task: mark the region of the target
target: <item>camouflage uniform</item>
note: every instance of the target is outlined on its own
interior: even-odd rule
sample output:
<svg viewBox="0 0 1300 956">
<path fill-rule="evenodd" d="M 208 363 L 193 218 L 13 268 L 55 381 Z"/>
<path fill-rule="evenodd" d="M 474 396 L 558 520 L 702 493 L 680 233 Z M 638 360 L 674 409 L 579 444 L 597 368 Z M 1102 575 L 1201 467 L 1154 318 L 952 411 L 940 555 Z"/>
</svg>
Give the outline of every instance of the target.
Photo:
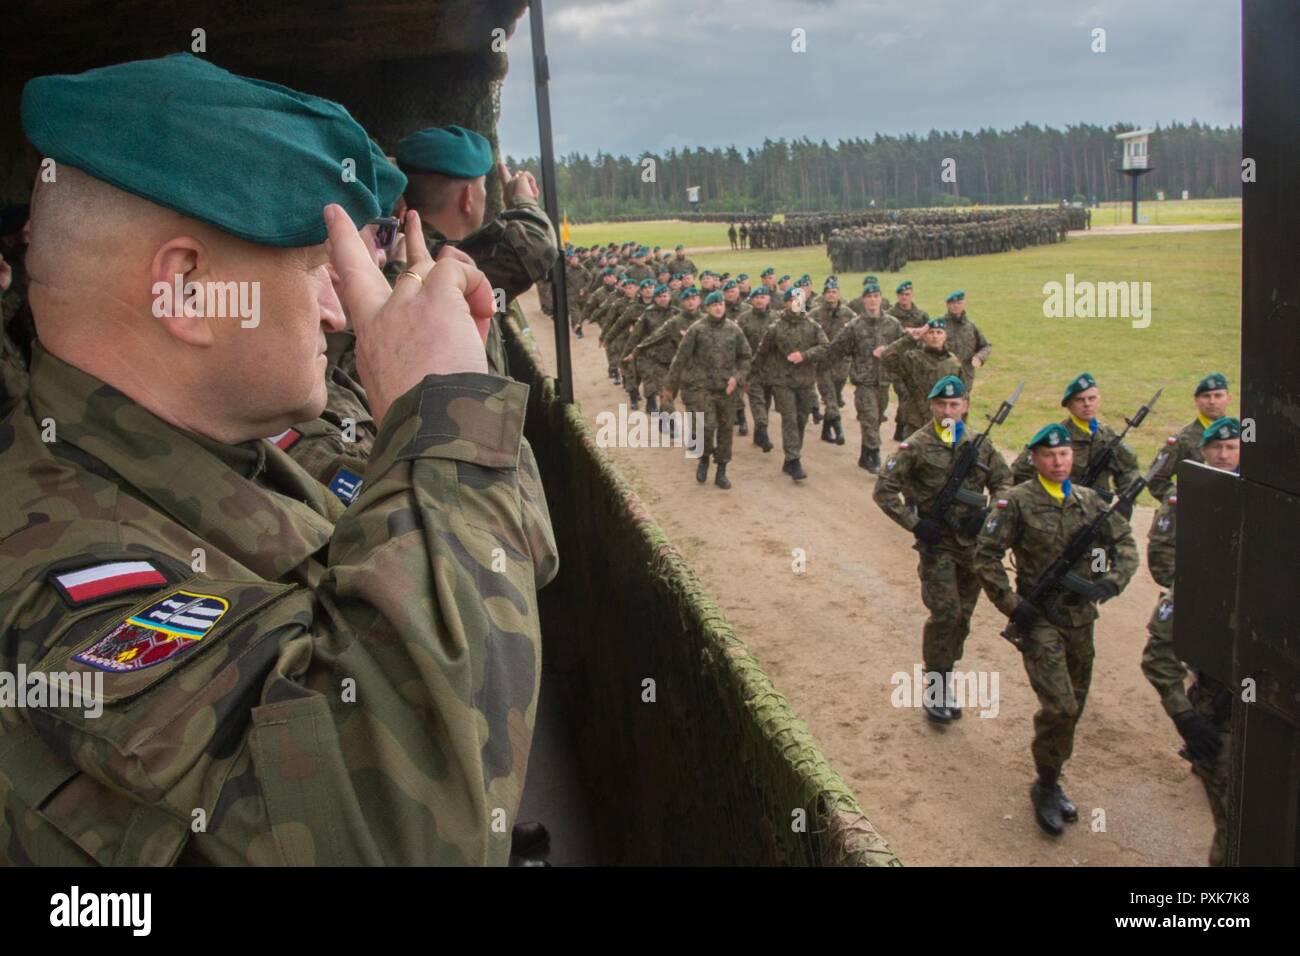
<svg viewBox="0 0 1300 956">
<path fill-rule="evenodd" d="M 895 303 L 891 308 L 882 304 L 882 308 L 897 319 L 904 328 L 912 328 L 924 326 L 928 323 L 930 318 L 927 312 L 913 305 L 909 308 L 905 308 L 899 303 Z"/>
<path fill-rule="evenodd" d="M 963 311 L 957 315 L 946 314 L 947 326 L 947 349 L 959 358 L 964 370 L 961 376 L 967 387 L 968 393 L 972 392 L 975 375 L 975 368 L 971 361 L 978 357 L 982 365 L 987 362 L 992 346 L 974 323 L 967 318 L 967 313 Z"/>
<path fill-rule="evenodd" d="M 680 343 L 690 326 L 702 316 L 697 309 L 695 312 L 675 311 L 653 331 L 640 340 L 634 347 L 635 363 L 639 376 L 644 384 L 647 397 L 658 396 L 668 383 L 670 369 Z M 675 411 L 674 400 L 670 399 L 659 406 L 659 412 L 671 414 Z"/>
<path fill-rule="evenodd" d="M 651 388 L 637 363 L 636 347 L 644 339 L 670 320 L 679 310 L 670 304 L 662 308 L 656 304 L 651 304 L 633 322 L 627 333 L 623 349 L 623 355 L 632 357 L 624 362 L 628 371 L 638 386 L 647 382 L 644 392 L 648 405 L 656 401 L 657 389 Z M 635 386 L 630 392 L 635 395 Z"/>
<path fill-rule="evenodd" d="M 1094 656 L 1093 628 L 1098 612 L 1094 603 L 1069 590 L 1048 599 L 1037 622 L 1022 637 L 1024 666 L 1041 706 L 1034 719 L 1035 733 L 1032 751 L 1037 766 L 1059 771 L 1072 753 L 1075 728 L 1083 712 L 1091 679 Z M 1064 549 L 1073 536 L 1105 509 L 1095 490 L 1075 486 L 1063 504 L 1057 501 L 1036 477 L 1014 487 L 997 501 L 976 542 L 975 566 L 989 600 L 1005 615 L 1012 615 L 1020 600 L 1012 591 L 1002 560 L 1009 547 L 1015 556 L 1017 594 L 1023 595 Z M 1108 552 L 1108 570 L 1103 576 L 1092 572 L 1093 556 L 1086 553 L 1071 570 L 1087 581 L 1107 579 L 1122 591 L 1138 568 L 1138 553 L 1129 525 L 1119 513 L 1110 513 L 1096 544 Z"/>
<path fill-rule="evenodd" d="M 758 425 L 766 428 L 768 421 L 768 412 L 774 400 L 764 363 L 758 361 L 757 355 L 764 333 L 778 315 L 769 308 L 761 311 L 748 304 L 740 315 L 737 323 L 744 333 L 755 356 L 745 389 L 753 421 L 756 427 L 755 442 L 759 439 Z"/>
<path fill-rule="evenodd" d="M 1071 481 L 1077 487 L 1081 486 L 1082 479 L 1087 470 L 1094 448 L 1098 449 L 1115 438 L 1114 430 L 1098 421 L 1096 433 L 1079 428 L 1071 415 L 1060 423 L 1070 432 L 1074 453 Z M 1141 475 L 1136 456 L 1127 444 L 1121 443 L 1117 447 L 1105 471 L 1091 487 L 1100 493 L 1104 500 L 1110 500 L 1115 491 L 1121 491 Z M 1030 480 L 1036 473 L 1033 466 L 1029 451 L 1025 448 L 1012 464 L 1012 473 L 1017 483 Z"/>
<path fill-rule="evenodd" d="M 297 424 L 273 441 L 310 475 L 328 488 L 347 504 L 353 499 L 371 452 L 378 429 L 368 407 L 365 391 L 339 368 L 335 367 L 327 371 L 327 403 L 322 415 L 315 421 Z"/>
<path fill-rule="evenodd" d="M 1203 784 L 1210 804 L 1215 830 L 1209 856 L 1209 866 L 1224 866 L 1227 861 L 1227 831 L 1231 757 L 1231 735 L 1230 728 L 1232 693 L 1228 687 L 1203 672 L 1197 673 L 1195 682 L 1188 691 L 1185 687 L 1187 669 L 1177 654 L 1173 641 L 1173 628 L 1175 608 L 1174 588 L 1170 587 L 1160 600 L 1148 624 L 1149 638 L 1142 655 L 1142 672 L 1160 695 L 1163 707 L 1171 719 L 1193 711 L 1208 721 L 1218 734 L 1219 751 L 1213 760 L 1196 759 L 1184 750 L 1184 756 L 1192 762 L 1193 771 Z"/>
<path fill-rule="evenodd" d="M 632 361 L 625 358 L 628 354 L 628 341 L 633 329 L 647 310 L 652 307 L 652 297 L 648 299 L 638 294 L 632 302 L 623 308 L 605 336 L 607 353 L 612 366 L 621 369 L 623 386 L 634 408 L 639 396 L 639 386 Z"/>
<path fill-rule="evenodd" d="M 1168 437 L 1165 446 L 1158 453 L 1160 464 L 1150 481 L 1148 487 L 1152 495 L 1161 500 L 1165 499 L 1175 487 L 1174 479 L 1178 463 L 1184 460 L 1203 462 L 1203 458 L 1200 448 L 1203 432 L 1213 423 L 1199 416 L 1175 434 Z"/>
<path fill-rule="evenodd" d="M 855 387 L 855 402 L 863 449 L 876 450 L 880 447 L 880 426 L 888 401 L 888 386 L 881 358 L 873 356 L 874 348 L 891 345 L 904 334 L 897 320 L 888 314 L 883 313 L 875 318 L 864 314 L 856 317 L 834 338 L 827 354 L 829 360 L 843 359 L 850 363 L 849 376 Z"/>
<path fill-rule="evenodd" d="M 800 459 L 805 426 L 817 403 L 815 387 L 818 362 L 829 345 L 826 335 L 819 325 L 805 314 L 786 309 L 766 330 L 756 355 L 756 362 L 762 366 L 773 391 L 776 409 L 782 420 L 782 449 L 786 463 Z M 798 364 L 791 363 L 786 356 L 795 351 L 803 353 L 803 361 Z"/>
<path fill-rule="evenodd" d="M 817 389 L 825 408 L 825 417 L 828 422 L 834 423 L 840 420 L 840 408 L 842 404 L 842 390 L 849 373 L 849 360 L 847 356 L 828 353 L 818 364 L 817 375 Z M 851 309 L 839 302 L 832 308 L 823 301 L 809 316 L 821 327 L 828 341 L 833 341 L 849 324 L 855 317 Z"/>
<path fill-rule="evenodd" d="M 923 627 L 923 658 L 926 672 L 949 673 L 962 657 L 972 615 L 980 594 L 980 581 L 974 570 L 974 526 L 984 511 L 970 504 L 955 502 L 948 509 L 949 524 L 944 527 L 940 541 L 935 545 L 917 544 L 922 600 L 930 615 Z M 952 469 L 959 447 L 973 439 L 966 429 L 956 447 L 941 438 L 932 419 L 930 424 L 908 436 L 882 468 L 872 498 L 891 519 L 910 532 L 929 514 Z M 985 487 L 996 497 L 1005 493 L 1011 488 L 1011 474 L 1003 458 L 988 438 L 979 448 L 979 467 L 971 468 L 962 484 L 963 489 L 981 496 Z"/>
<path fill-rule="evenodd" d="M 882 367 L 896 382 L 902 385 L 906 404 L 899 406 L 896 416 L 906 435 L 917 430 L 933 419 L 928 408 L 926 396 L 937 381 L 947 375 L 958 375 L 969 390 L 970 384 L 960 360 L 946 348 L 940 351 L 932 349 L 921 341 L 906 335 L 889 345 L 881 356 Z"/>
<path fill-rule="evenodd" d="M 366 491 L 347 509 L 277 448 L 264 441 L 225 446 L 169 426 L 109 386 L 38 349 L 29 396 L 0 427 L 0 640 L 3 668 L 98 673 L 104 677 L 104 713 L 88 720 L 79 708 L 0 708 L 0 860 L 48 865 L 209 863 L 286 865 L 506 863 L 511 830 L 494 828 L 494 809 L 516 814 L 526 768 L 541 665 L 536 588 L 555 574 L 555 554 L 526 530 L 517 472 L 527 387 L 499 377 L 471 373 L 428 377 L 394 403 L 374 445 Z M 83 599 L 67 589 L 64 574 L 132 561 L 143 580 Z M 161 629 L 179 595 L 196 618 L 187 637 Z M 40 422 L 48 416 L 57 424 L 57 441 L 43 443 Z"/>
<path fill-rule="evenodd" d="M 749 374 L 752 352 L 744 334 L 736 324 L 722 317 L 715 318 L 706 314 L 690 326 L 680 344 L 669 370 L 667 389 L 674 395 L 680 390 L 687 412 L 704 414 L 703 458 L 707 460 L 712 453 L 715 463 L 726 465 L 731 458 L 736 403 Z M 727 381 L 734 376 L 737 385 L 730 395 L 726 393 Z"/>
<path fill-rule="evenodd" d="M 570 323 L 573 329 L 580 331 L 582 326 L 583 308 L 587 299 L 587 287 L 592 277 L 580 264 L 572 265 L 565 264 L 566 290 L 568 298 L 568 307 L 570 315 Z"/>
</svg>

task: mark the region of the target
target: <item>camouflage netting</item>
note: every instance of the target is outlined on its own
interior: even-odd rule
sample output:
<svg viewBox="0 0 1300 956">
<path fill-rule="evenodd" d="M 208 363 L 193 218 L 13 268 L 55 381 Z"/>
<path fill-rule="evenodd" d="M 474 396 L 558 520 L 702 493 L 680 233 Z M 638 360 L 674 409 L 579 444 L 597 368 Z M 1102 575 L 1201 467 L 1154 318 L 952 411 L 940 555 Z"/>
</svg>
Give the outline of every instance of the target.
<svg viewBox="0 0 1300 956">
<path fill-rule="evenodd" d="M 541 468 L 561 556 L 560 577 L 540 594 L 549 693 L 559 693 L 572 724 L 603 861 L 616 864 L 901 865 L 789 706 L 735 634 L 694 573 L 596 442 L 578 407 L 560 403 L 553 379 L 543 374 L 529 335 L 520 335 L 521 316 L 506 323 L 511 373 L 532 386 L 526 431 Z M 644 702 L 646 679 L 654 680 L 655 702 Z"/>
</svg>

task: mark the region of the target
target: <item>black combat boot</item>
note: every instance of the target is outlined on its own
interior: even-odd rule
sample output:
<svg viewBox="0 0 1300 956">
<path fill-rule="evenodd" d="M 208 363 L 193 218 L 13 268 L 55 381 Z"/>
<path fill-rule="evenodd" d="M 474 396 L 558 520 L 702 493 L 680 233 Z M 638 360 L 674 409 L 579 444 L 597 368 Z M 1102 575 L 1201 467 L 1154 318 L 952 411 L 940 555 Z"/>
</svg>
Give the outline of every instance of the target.
<svg viewBox="0 0 1300 956">
<path fill-rule="evenodd" d="M 945 695 L 942 672 L 927 666 L 923 674 L 922 707 L 928 719 L 934 722 L 946 724 L 952 721 L 953 715 L 944 702 Z"/>
<path fill-rule="evenodd" d="M 1058 836 L 1063 832 L 1064 827 L 1062 810 L 1059 799 L 1057 782 L 1059 770 L 1038 766 L 1039 779 L 1031 786 L 1031 800 L 1034 806 L 1036 822 L 1047 833 Z"/>
<path fill-rule="evenodd" d="M 699 463 L 697 464 L 696 477 L 697 482 L 703 483 L 707 480 L 709 467 L 709 457 L 707 454 L 701 456 Z"/>
<path fill-rule="evenodd" d="M 844 433 L 841 419 L 838 419 L 833 423 L 835 439 L 835 444 L 843 446 L 846 442 L 846 439 Z"/>
<path fill-rule="evenodd" d="M 629 406 L 630 410 L 635 411 L 639 409 L 639 399 L 637 395 L 630 393 L 629 396 Z"/>
<path fill-rule="evenodd" d="M 860 452 L 859 458 L 857 462 L 858 466 L 866 470 L 870 470 L 870 464 L 869 451 L 864 445 Z"/>
<path fill-rule="evenodd" d="M 575 328 L 574 333 L 576 338 L 584 338 L 584 334 L 580 325 L 579 327 Z"/>
<path fill-rule="evenodd" d="M 748 428 L 747 419 L 743 407 L 737 409 L 737 419 L 738 433 L 743 436 L 748 434 Z"/>
<path fill-rule="evenodd" d="M 903 426 L 901 421 L 896 421 L 896 425 L 894 430 L 893 439 L 894 441 L 899 442 L 903 440 L 905 436 L 903 432 Z"/>
<path fill-rule="evenodd" d="M 1064 792 L 1058 783 L 1056 787 L 1056 791 L 1063 821 L 1072 823 L 1078 821 L 1078 812 L 1077 808 Z"/>
<path fill-rule="evenodd" d="M 622 383 L 620 372 L 618 369 L 614 369 L 611 374 L 611 380 L 614 385 L 621 385 Z"/>
<path fill-rule="evenodd" d="M 793 480 L 798 481 L 804 480 L 808 477 L 801 465 L 800 459 L 793 459 L 786 463 L 785 470 Z"/>
<path fill-rule="evenodd" d="M 870 449 L 868 453 L 868 459 L 867 470 L 873 474 L 879 474 L 881 462 L 880 463 L 879 449 Z"/>
<path fill-rule="evenodd" d="M 652 415 L 656 414 L 658 410 L 657 397 L 654 393 L 646 397 L 646 411 L 647 415 Z"/>
<path fill-rule="evenodd" d="M 726 476 L 726 463 L 721 462 L 717 464 L 714 482 L 716 486 L 724 490 L 731 489 L 731 483 Z"/>
<path fill-rule="evenodd" d="M 952 670 L 945 671 L 945 705 L 950 712 L 952 719 L 957 720 L 962 718 L 962 709 L 957 700 L 954 675 Z"/>
<path fill-rule="evenodd" d="M 759 445 L 764 453 L 770 452 L 775 448 L 768 435 L 767 424 L 755 425 L 755 443 Z"/>
<path fill-rule="evenodd" d="M 834 443 L 834 424 L 828 418 L 822 422 L 821 440 L 830 443 Z"/>
<path fill-rule="evenodd" d="M 819 405 L 814 405 L 812 412 L 812 420 L 815 425 L 822 421 L 822 416 Z"/>
</svg>

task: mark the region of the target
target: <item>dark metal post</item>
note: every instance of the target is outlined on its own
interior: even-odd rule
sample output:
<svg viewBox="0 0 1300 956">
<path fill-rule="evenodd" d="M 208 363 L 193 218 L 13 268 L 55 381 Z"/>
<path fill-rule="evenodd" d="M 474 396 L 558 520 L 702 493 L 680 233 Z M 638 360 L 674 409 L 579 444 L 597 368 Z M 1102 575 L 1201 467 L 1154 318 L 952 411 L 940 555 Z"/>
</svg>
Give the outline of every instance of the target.
<svg viewBox="0 0 1300 956">
<path fill-rule="evenodd" d="M 546 54 L 541 0 L 529 0 L 529 11 L 539 134 L 540 164 L 545 211 L 558 232 L 560 227 L 549 96 L 549 64 Z M 564 404 L 574 401 L 570 344 L 570 328 L 565 271 L 565 259 L 562 254 L 551 270 L 556 350 L 556 374 L 559 397 Z"/>
</svg>

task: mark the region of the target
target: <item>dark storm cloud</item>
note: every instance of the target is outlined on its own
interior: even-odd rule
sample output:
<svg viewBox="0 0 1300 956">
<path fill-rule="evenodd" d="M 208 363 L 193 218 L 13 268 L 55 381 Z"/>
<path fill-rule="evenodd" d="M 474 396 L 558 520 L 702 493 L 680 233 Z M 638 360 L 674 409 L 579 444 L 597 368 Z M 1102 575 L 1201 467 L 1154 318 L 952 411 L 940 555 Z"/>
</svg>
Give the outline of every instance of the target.
<svg viewBox="0 0 1300 956">
<path fill-rule="evenodd" d="M 1197 119 L 1216 125 L 1240 123 L 1240 12 L 1236 1 L 1118 0 L 1084 3 L 1053 0 L 915 0 L 911 2 L 793 2 L 789 0 L 606 0 L 548 3 L 545 11 L 556 151 L 637 153 L 695 146 L 757 146 L 766 137 L 826 139 L 945 130 L 1006 129 L 1028 122 L 1053 126 L 1124 121 L 1145 125 Z M 511 69 L 503 88 L 500 130 L 503 153 L 535 155 L 537 138 L 527 15 L 510 43 Z M 1106 53 L 1092 53 L 1092 29 L 1106 29 Z M 792 30 L 805 30 L 807 52 L 792 52 Z"/>
</svg>

